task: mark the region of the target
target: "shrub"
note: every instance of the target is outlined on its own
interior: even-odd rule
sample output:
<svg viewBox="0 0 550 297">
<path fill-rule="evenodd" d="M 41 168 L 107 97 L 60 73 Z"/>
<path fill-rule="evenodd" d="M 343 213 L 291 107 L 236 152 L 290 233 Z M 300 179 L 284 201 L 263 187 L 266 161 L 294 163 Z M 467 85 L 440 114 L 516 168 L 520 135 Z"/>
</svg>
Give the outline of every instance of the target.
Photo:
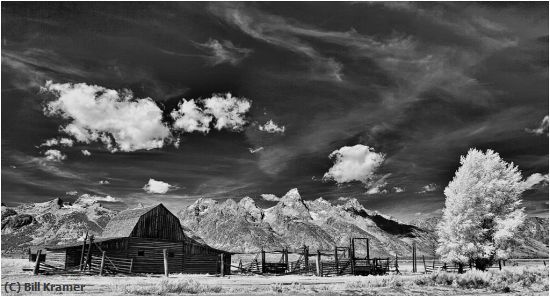
<svg viewBox="0 0 550 297">
<path fill-rule="evenodd" d="M 123 293 L 130 295 L 156 295 L 179 294 L 194 294 L 215 293 L 219 293 L 223 289 L 219 286 L 211 286 L 200 283 L 194 280 L 163 280 L 158 283 L 154 285 L 135 287 L 130 288 L 126 287 Z"/>
</svg>

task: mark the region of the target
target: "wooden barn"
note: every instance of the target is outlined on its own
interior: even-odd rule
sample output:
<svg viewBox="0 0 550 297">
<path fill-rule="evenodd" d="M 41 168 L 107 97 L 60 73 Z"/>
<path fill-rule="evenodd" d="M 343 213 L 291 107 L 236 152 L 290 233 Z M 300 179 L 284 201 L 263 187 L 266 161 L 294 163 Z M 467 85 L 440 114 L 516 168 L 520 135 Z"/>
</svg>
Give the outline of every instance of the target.
<svg viewBox="0 0 550 297">
<path fill-rule="evenodd" d="M 225 275 L 230 273 L 231 254 L 211 247 L 195 240 L 185 235 L 181 225 L 179 219 L 161 204 L 155 206 L 122 211 L 108 223 L 100 238 L 89 240 L 85 244 L 81 243 L 51 246 L 46 246 L 46 262 L 65 269 L 78 269 L 82 263 L 88 263 L 88 268 L 93 259 L 100 259 L 104 253 L 107 265 L 123 267 L 130 273 L 164 273 L 164 263 L 166 257 L 169 273 L 205 273 L 216 274 L 221 272 L 219 268 L 223 267 Z M 222 257 L 224 264 L 220 264 Z"/>
</svg>

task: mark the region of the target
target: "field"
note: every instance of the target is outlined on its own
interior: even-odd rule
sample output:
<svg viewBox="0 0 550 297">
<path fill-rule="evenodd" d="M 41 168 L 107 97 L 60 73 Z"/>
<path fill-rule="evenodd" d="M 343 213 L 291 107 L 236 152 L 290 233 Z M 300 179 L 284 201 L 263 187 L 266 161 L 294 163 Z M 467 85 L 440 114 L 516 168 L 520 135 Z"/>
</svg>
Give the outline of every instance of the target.
<svg viewBox="0 0 550 297">
<path fill-rule="evenodd" d="M 46 295 L 50 294 L 91 295 L 188 295 L 192 294 L 215 295 L 501 295 L 505 294 L 516 295 L 548 295 L 548 267 L 543 265 L 542 260 L 518 262 L 518 266 L 505 266 L 501 272 L 497 269 L 486 272 L 473 271 L 460 275 L 442 272 L 430 275 L 410 273 L 408 264 L 403 264 L 403 275 L 370 276 L 366 277 L 356 276 L 323 277 L 307 276 L 255 276 L 234 275 L 223 277 L 211 275 L 195 275 L 173 274 L 168 278 L 156 275 L 103 277 L 97 276 L 33 276 L 30 272 L 22 271 L 23 266 L 29 268 L 33 265 L 28 260 L 2 258 L 2 295 Z M 44 283 L 56 284 L 85 285 L 83 291 L 56 292 L 33 291 L 11 292 L 5 283 L 17 283 L 22 284 L 40 282 L 42 290 Z M 421 271 L 424 267 L 420 264 L 417 268 Z"/>
</svg>

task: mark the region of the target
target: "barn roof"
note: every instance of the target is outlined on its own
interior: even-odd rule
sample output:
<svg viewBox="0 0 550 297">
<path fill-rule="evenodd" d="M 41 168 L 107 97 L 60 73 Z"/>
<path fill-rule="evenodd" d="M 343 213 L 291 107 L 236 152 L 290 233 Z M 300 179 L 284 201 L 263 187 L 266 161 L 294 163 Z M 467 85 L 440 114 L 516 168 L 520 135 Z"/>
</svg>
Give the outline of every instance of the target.
<svg viewBox="0 0 550 297">
<path fill-rule="evenodd" d="M 102 234 L 100 238 L 106 238 L 129 237 L 133 230 L 136 224 L 142 215 L 157 207 L 165 207 L 161 204 L 152 206 L 146 207 L 127 210 L 121 212 L 109 221 Z"/>
</svg>

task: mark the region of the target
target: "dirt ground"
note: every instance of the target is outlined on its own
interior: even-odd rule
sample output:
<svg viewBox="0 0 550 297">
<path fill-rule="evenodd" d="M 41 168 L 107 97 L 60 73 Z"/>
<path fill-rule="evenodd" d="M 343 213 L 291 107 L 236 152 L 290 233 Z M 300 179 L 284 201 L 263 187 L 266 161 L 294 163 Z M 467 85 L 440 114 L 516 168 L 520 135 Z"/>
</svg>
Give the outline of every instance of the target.
<svg viewBox="0 0 550 297">
<path fill-rule="evenodd" d="M 463 289 L 450 286 L 393 286 L 391 282 L 395 277 L 401 280 L 417 277 L 421 274 L 414 274 L 406 272 L 402 275 L 396 276 L 344 276 L 332 277 L 298 276 L 288 275 L 284 276 L 238 275 L 227 276 L 175 274 L 170 275 L 167 282 L 176 283 L 192 282 L 193 287 L 190 294 L 197 290 L 196 294 L 213 295 L 502 295 L 502 293 L 497 293 L 482 289 Z M 2 295 L 49 295 L 53 294 L 86 295 L 145 295 L 158 294 L 153 289 L 168 278 L 157 275 L 131 276 L 111 276 L 107 277 L 93 276 L 74 276 L 42 275 L 34 276 L 30 271 L 22 271 L 23 267 L 31 268 L 33 264 L 23 259 L 2 259 Z M 82 291 L 67 291 L 63 292 L 43 291 L 44 283 L 53 284 L 85 285 Z M 388 279 L 388 285 L 379 287 L 366 287 L 362 285 L 366 280 L 373 281 L 383 280 Z M 41 291 L 24 291 L 24 284 L 34 284 L 40 282 Z M 510 295 L 549 295 L 545 292 L 514 292 Z M 176 295 L 166 290 L 168 295 Z M 17 292 L 17 288 L 19 283 L 21 289 Z"/>
</svg>

